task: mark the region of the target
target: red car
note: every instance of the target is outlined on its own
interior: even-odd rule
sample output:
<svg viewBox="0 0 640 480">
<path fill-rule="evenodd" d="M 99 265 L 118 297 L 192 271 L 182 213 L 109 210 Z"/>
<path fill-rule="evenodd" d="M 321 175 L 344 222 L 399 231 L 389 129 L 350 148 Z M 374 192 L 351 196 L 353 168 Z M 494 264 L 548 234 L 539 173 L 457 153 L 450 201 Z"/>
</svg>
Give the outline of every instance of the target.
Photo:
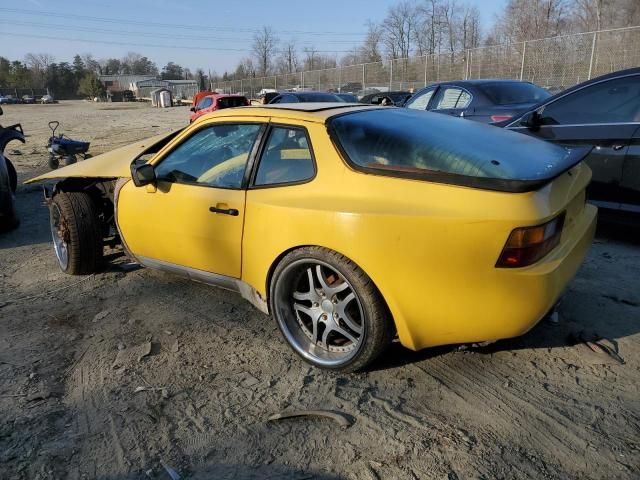
<svg viewBox="0 0 640 480">
<path fill-rule="evenodd" d="M 222 109 L 243 106 L 248 106 L 249 102 L 245 96 L 224 94 L 212 94 L 206 96 L 199 101 L 199 103 L 190 109 L 192 113 L 190 119 L 191 123 L 201 116 L 207 113 Z"/>
</svg>

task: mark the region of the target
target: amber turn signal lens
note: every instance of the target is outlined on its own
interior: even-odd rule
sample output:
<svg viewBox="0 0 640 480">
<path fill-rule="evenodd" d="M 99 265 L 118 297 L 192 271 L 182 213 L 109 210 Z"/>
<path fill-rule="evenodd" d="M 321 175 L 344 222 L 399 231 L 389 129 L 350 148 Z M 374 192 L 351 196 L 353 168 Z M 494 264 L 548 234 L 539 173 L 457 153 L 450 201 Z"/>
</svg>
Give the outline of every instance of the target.
<svg viewBox="0 0 640 480">
<path fill-rule="evenodd" d="M 527 266 L 536 262 L 545 256 L 559 244 L 565 217 L 565 212 L 546 223 L 538 226 L 518 228 L 512 231 L 500 256 L 496 264 L 496 268 L 515 268 Z"/>
</svg>

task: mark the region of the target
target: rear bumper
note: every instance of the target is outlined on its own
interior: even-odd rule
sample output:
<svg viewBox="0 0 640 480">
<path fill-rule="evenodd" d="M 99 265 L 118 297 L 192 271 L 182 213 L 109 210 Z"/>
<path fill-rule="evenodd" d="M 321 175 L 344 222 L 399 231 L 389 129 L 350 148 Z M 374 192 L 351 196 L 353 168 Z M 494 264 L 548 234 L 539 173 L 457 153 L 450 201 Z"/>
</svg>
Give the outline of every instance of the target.
<svg viewBox="0 0 640 480">
<path fill-rule="evenodd" d="M 427 323 L 423 321 L 407 322 L 409 336 L 400 339 L 404 345 L 415 350 L 438 345 L 487 341 L 516 337 L 525 333 L 533 327 L 553 308 L 580 267 L 592 242 L 596 227 L 597 208 L 588 204 L 571 229 L 556 249 L 538 263 L 529 267 L 518 269 L 496 269 L 491 275 L 490 283 L 481 289 L 481 295 L 474 292 L 478 290 L 466 285 L 460 303 L 467 305 L 467 314 L 461 315 L 458 310 L 452 316 Z"/>
</svg>

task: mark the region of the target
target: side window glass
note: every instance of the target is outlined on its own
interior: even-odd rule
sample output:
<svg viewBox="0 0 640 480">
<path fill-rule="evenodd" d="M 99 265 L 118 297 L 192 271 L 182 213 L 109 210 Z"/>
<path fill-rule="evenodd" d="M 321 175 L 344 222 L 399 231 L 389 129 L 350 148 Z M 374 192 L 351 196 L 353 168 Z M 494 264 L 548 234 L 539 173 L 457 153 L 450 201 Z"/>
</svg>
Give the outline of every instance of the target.
<svg viewBox="0 0 640 480">
<path fill-rule="evenodd" d="M 546 125 L 559 125 L 633 122 L 639 120 L 638 115 L 640 108 L 640 76 L 630 76 L 596 84 L 574 92 L 546 106 L 541 113 L 541 122 Z"/>
<path fill-rule="evenodd" d="M 201 129 L 172 150 L 155 169 L 157 178 L 162 181 L 226 188 L 241 188 L 247 161 L 261 126 L 257 124 L 224 124 Z"/>
<path fill-rule="evenodd" d="M 444 109 L 466 108 L 471 103 L 471 97 L 469 93 L 457 87 L 445 87 L 439 96 L 435 110 Z"/>
<path fill-rule="evenodd" d="M 470 105 L 472 98 L 472 97 L 468 92 L 463 90 L 458 100 L 455 108 L 459 108 L 462 109 L 466 108 Z"/>
<path fill-rule="evenodd" d="M 202 109 L 207 108 L 212 105 L 213 100 L 212 99 L 212 98 L 207 97 L 200 101 L 200 102 L 197 107 L 197 109 Z"/>
<path fill-rule="evenodd" d="M 422 110 L 426 110 L 435 90 L 436 89 L 432 89 L 425 92 L 419 96 L 409 100 L 405 106 L 408 108 L 413 109 Z"/>
<path fill-rule="evenodd" d="M 305 131 L 299 128 L 285 127 L 275 127 L 271 131 L 261 158 L 256 176 L 255 185 L 265 185 L 284 184 L 304 181 L 314 177 L 315 169 L 308 138 Z"/>
</svg>

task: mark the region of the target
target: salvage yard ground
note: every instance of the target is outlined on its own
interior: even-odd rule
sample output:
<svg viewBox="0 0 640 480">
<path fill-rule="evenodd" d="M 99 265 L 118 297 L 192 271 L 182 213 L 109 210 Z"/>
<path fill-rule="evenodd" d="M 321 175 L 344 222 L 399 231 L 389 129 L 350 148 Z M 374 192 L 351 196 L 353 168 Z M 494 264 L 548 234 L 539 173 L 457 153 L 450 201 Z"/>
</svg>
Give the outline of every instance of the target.
<svg viewBox="0 0 640 480">
<path fill-rule="evenodd" d="M 354 375 L 336 375 L 313 369 L 295 357 L 282 340 L 274 322 L 235 294 L 155 271 L 125 268 L 118 251 L 111 252 L 114 266 L 102 274 L 75 278 L 60 273 L 53 256 L 46 209 L 38 186 L 20 186 L 17 197 L 21 228 L 0 237 L 0 479 L 120 479 L 169 478 L 162 461 L 186 478 L 203 479 L 321 479 L 640 478 L 640 243 L 637 231 L 604 227 L 561 304 L 559 322 L 544 321 L 524 337 L 481 348 L 438 348 L 412 354 L 396 345 L 367 372 Z M 84 102 L 62 102 L 56 105 L 7 105 L 1 124 L 21 122 L 27 135 L 27 145 L 10 144 L 7 152 L 23 180 L 46 170 L 47 121 L 60 120 L 62 131 L 72 138 L 89 140 L 93 155 L 187 124 L 188 108 L 153 109 L 143 104 L 95 104 Z M 302 418 L 267 422 L 268 417 L 285 409 L 336 409 L 353 417 L 355 424 L 345 430 L 329 419 Z M 591 350 L 577 339 L 593 333 L 613 341 L 625 363 Z M 429 307 L 429 292 L 425 292 L 425 312 Z"/>
</svg>

